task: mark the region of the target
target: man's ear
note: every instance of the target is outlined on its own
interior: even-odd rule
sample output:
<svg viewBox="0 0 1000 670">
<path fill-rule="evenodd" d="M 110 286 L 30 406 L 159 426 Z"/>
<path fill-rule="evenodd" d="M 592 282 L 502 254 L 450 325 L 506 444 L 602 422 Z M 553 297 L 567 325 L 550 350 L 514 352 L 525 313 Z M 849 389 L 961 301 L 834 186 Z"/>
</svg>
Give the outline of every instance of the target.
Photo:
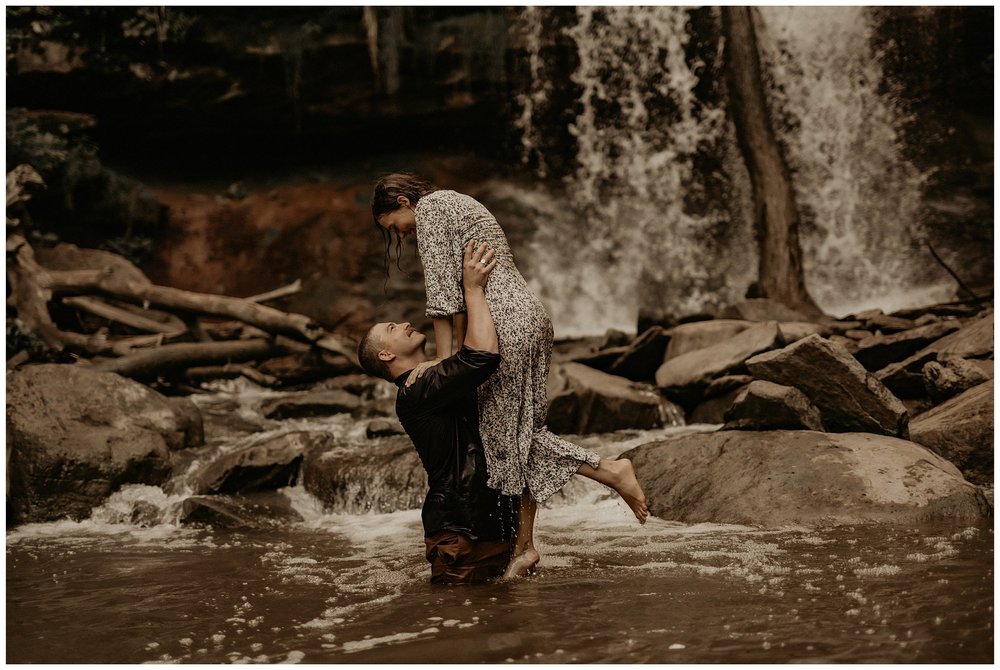
<svg viewBox="0 0 1000 670">
<path fill-rule="evenodd" d="M 386 350 L 380 350 L 378 353 L 378 358 L 384 362 L 388 363 L 392 361 L 396 358 L 395 354 Z"/>
</svg>

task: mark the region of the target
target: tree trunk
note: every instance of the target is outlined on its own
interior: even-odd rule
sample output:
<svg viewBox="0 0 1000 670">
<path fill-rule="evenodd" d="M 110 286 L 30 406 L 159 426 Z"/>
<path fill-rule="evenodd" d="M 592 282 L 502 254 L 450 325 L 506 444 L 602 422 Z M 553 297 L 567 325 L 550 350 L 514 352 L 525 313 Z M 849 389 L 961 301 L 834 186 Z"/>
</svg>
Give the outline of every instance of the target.
<svg viewBox="0 0 1000 670">
<path fill-rule="evenodd" d="M 731 109 L 738 139 L 752 183 L 755 214 L 755 225 L 760 253 L 759 270 L 760 294 L 817 317 L 822 314 L 805 287 L 802 265 L 802 254 L 798 236 L 799 217 L 793 194 L 789 170 L 770 123 L 761 82 L 761 68 L 750 7 L 722 7 L 722 18 Z"/>
</svg>

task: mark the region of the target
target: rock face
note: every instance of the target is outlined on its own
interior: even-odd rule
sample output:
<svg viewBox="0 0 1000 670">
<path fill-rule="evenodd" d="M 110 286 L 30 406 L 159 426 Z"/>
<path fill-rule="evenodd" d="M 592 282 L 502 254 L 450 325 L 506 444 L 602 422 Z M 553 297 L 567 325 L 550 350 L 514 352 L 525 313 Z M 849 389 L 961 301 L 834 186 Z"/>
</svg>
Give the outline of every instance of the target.
<svg viewBox="0 0 1000 670">
<path fill-rule="evenodd" d="M 200 415 L 185 405 L 184 411 L 175 411 L 177 404 L 143 385 L 115 374 L 94 372 L 80 365 L 37 365 L 7 375 L 7 410 L 9 522 L 47 521 L 67 517 L 81 519 L 125 483 L 160 485 L 170 474 L 170 450 L 198 446 L 201 433 Z"/>
<path fill-rule="evenodd" d="M 329 509 L 353 513 L 370 511 L 387 512 L 421 507 L 427 491 L 427 477 L 415 449 L 407 435 L 369 440 L 362 444 L 342 443 L 323 448 L 314 448 L 307 451 L 302 471 L 303 486 Z"/>
<path fill-rule="evenodd" d="M 970 481 L 980 484 L 993 483 L 994 455 L 994 408 L 993 404 L 994 382 L 991 380 L 973 388 L 914 418 L 910 428 L 912 440 L 931 449 L 956 465 Z"/>
<path fill-rule="evenodd" d="M 953 465 L 920 445 L 891 437 L 857 433 L 832 434 L 807 431 L 725 431 L 712 433 L 692 434 L 640 446 L 622 455 L 632 460 L 640 483 L 649 499 L 651 512 L 660 518 L 688 523 L 732 523 L 771 527 L 793 524 L 815 525 L 878 522 L 909 524 L 932 519 L 946 519 L 965 524 L 988 518 L 992 509 L 979 489 L 965 480 Z"/>
<path fill-rule="evenodd" d="M 547 421 L 548 428 L 555 433 L 583 434 L 614 431 L 627 428 L 647 429 L 683 423 L 683 412 L 659 394 L 655 387 L 634 383 L 620 377 L 604 373 L 579 363 L 566 363 L 553 367 L 549 377 L 548 390 L 550 400 Z"/>
<path fill-rule="evenodd" d="M 294 485 L 298 479 L 301 463 L 307 449 L 321 448 L 331 445 L 332 436 L 326 433 L 302 431 L 296 431 L 262 438 L 251 437 L 245 445 L 221 453 L 207 466 L 187 481 L 194 494 L 243 493 L 273 489 Z"/>
<path fill-rule="evenodd" d="M 765 381 L 757 380 L 747 386 L 736 399 L 732 406 L 725 414 L 726 423 L 722 430 L 795 430 L 800 429 L 823 431 L 823 424 L 819 410 L 798 389 Z"/>
<path fill-rule="evenodd" d="M 675 358 L 666 360 L 656 373 L 656 382 L 668 397 L 683 404 L 690 403 L 701 395 L 712 379 L 742 369 L 746 360 L 756 354 L 780 347 L 784 344 L 777 322 L 771 321 L 754 325 L 740 333 L 713 345 L 683 354 Z"/>
<path fill-rule="evenodd" d="M 908 416 L 905 406 L 843 348 L 817 335 L 812 335 L 785 348 L 753 357 L 746 362 L 748 369 L 756 378 L 798 388 L 821 412 L 826 429 L 835 432 L 865 432 L 906 437 Z"/>
<path fill-rule="evenodd" d="M 261 406 L 261 413 L 269 419 L 304 418 L 352 412 L 361 406 L 361 402 L 358 397 L 346 391 L 340 390 L 329 390 L 298 394 L 268 399 Z"/>
<path fill-rule="evenodd" d="M 607 372 L 635 381 L 651 381 L 663 360 L 670 337 L 664 329 L 658 326 L 650 328 L 634 340 L 607 368 Z"/>
</svg>

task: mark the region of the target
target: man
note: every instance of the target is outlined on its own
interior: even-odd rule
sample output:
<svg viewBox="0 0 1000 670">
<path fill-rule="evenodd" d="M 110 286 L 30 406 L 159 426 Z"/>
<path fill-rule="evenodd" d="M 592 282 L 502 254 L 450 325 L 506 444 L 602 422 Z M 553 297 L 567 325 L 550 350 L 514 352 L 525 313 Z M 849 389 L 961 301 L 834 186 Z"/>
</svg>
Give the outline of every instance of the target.
<svg viewBox="0 0 1000 670">
<path fill-rule="evenodd" d="M 487 486 L 486 464 L 479 429 L 476 389 L 499 367 L 498 339 L 485 297 L 485 284 L 496 263 L 492 250 L 471 241 L 466 245 L 463 262 L 463 289 L 467 311 L 467 328 L 464 345 L 456 354 L 431 367 L 420 366 L 430 360 L 424 351 L 427 338 L 408 323 L 379 323 L 372 327 L 359 344 L 358 355 L 363 368 L 369 373 L 397 383 L 396 413 L 414 444 L 429 478 L 429 489 L 422 512 L 427 558 L 432 567 L 431 582 L 454 584 L 486 581 L 501 576 L 512 552 L 517 499 L 503 496 Z M 405 385 L 416 367 L 424 368 L 421 374 Z"/>
</svg>

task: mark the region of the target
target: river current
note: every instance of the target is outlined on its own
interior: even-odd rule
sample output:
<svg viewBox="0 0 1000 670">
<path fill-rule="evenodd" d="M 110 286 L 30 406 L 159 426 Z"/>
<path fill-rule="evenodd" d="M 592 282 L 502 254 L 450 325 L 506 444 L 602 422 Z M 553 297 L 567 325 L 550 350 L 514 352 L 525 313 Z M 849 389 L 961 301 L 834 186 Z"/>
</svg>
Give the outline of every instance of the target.
<svg viewBox="0 0 1000 670">
<path fill-rule="evenodd" d="M 128 485 L 94 510 L 90 520 L 28 524 L 9 529 L 6 536 L 7 662 L 20 663 L 410 662 L 620 662 L 741 663 L 770 662 L 991 662 L 993 658 L 993 526 L 854 527 L 764 529 L 721 524 L 683 524 L 653 517 L 641 527 L 625 505 L 599 484 L 577 477 L 540 508 L 535 535 L 542 559 L 537 575 L 511 582 L 462 587 L 430 586 L 419 511 L 399 504 L 392 513 L 327 508 L 299 485 L 275 494 L 302 519 L 291 522 L 246 508 L 252 524 L 236 530 L 178 523 L 186 479 L 222 452 L 263 432 L 328 430 L 346 440 L 363 439 L 364 425 L 347 416 L 265 422 L 256 408 L 274 392 L 242 386 L 194 397 L 205 418 L 207 442 L 186 471 L 164 488 Z M 705 425 L 587 436 L 580 443 L 608 458 L 647 441 L 685 432 L 716 429 Z"/>
</svg>

